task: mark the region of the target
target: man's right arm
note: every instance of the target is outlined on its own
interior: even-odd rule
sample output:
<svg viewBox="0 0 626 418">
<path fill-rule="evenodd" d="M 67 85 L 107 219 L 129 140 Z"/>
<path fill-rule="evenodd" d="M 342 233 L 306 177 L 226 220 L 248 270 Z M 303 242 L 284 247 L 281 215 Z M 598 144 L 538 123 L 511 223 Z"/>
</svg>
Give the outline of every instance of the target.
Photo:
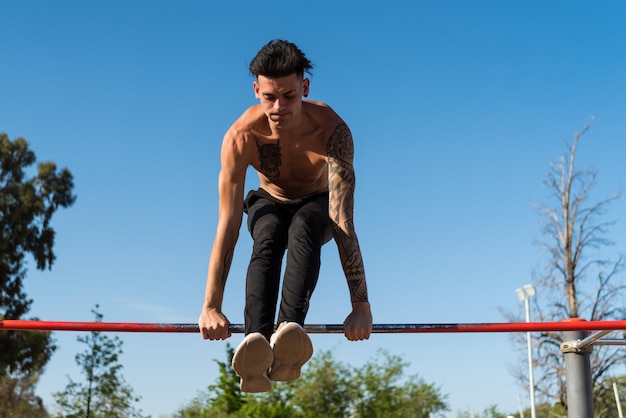
<svg viewBox="0 0 626 418">
<path fill-rule="evenodd" d="M 218 181 L 219 195 L 219 211 L 218 224 L 209 262 L 204 302 L 199 320 L 199 328 L 204 339 L 219 340 L 230 337 L 229 322 L 222 312 L 222 304 L 225 285 L 232 261 L 234 250 L 238 237 L 243 215 L 243 196 L 247 161 L 244 150 L 244 141 L 237 139 L 233 132 L 229 131 L 223 140 L 221 155 L 221 168 Z"/>
</svg>

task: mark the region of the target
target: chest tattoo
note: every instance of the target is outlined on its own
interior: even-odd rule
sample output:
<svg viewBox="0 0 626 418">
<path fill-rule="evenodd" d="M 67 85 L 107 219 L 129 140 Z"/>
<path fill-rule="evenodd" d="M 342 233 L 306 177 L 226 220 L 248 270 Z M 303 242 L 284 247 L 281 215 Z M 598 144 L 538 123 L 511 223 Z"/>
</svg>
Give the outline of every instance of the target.
<svg viewBox="0 0 626 418">
<path fill-rule="evenodd" d="M 270 179 L 274 179 L 280 177 L 281 154 L 280 143 L 272 144 L 266 144 L 262 145 L 257 142 L 257 146 L 260 164 L 260 169 L 262 173 Z"/>
</svg>

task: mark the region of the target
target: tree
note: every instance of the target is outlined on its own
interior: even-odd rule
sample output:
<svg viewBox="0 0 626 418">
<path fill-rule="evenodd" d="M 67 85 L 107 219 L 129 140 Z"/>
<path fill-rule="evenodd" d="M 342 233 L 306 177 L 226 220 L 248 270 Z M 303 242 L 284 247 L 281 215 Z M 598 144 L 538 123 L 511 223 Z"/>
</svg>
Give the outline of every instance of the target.
<svg viewBox="0 0 626 418">
<path fill-rule="evenodd" d="M 499 411 L 498 410 L 496 405 L 491 405 L 482 411 L 482 413 L 475 413 L 471 410 L 464 411 L 457 413 L 457 418 L 505 418 L 508 416 L 514 416 L 514 414 L 506 414 Z"/>
<path fill-rule="evenodd" d="M 597 171 L 593 169 L 580 170 L 575 165 L 577 148 L 582 136 L 591 128 L 588 123 L 583 130 L 577 133 L 567 151 L 558 161 L 553 163 L 544 183 L 550 192 L 551 203 L 538 206 L 543 221 L 541 231 L 546 240 L 537 243 L 548 255 L 544 272 L 537 277 L 539 291 L 533 309 L 539 321 L 560 321 L 570 318 L 584 318 L 590 320 L 623 319 L 625 311 L 623 300 L 625 286 L 620 277 L 624 269 L 624 259 L 621 255 L 612 260 L 606 256 L 606 248 L 614 244 L 606 235 L 614 222 L 601 220 L 608 206 L 622 195 L 622 191 L 601 200 L 592 199 L 591 193 L 597 183 Z M 536 393 L 551 404 L 555 403 L 566 409 L 567 404 L 566 397 L 563 355 L 560 351 L 561 334 L 556 332 L 540 332 L 535 338 L 534 350 L 536 385 Z M 591 358 L 593 384 L 595 388 L 594 398 L 598 399 L 606 392 L 606 388 L 598 384 L 614 366 L 624 364 L 625 356 L 618 349 L 603 346 L 594 348 Z M 517 375 L 527 388 L 526 373 L 522 372 Z M 521 320 L 510 315 L 511 320 Z"/>
<path fill-rule="evenodd" d="M 228 413 L 231 413 L 239 410 L 245 402 L 243 398 L 242 393 L 239 389 L 239 378 L 230 365 L 234 354 L 234 349 L 229 345 L 227 345 L 227 357 L 228 363 L 216 362 L 220 370 L 220 376 L 217 384 L 209 386 L 209 392 L 215 392 L 216 396 L 210 399 L 210 404 L 224 410 Z"/>
<path fill-rule="evenodd" d="M 50 225 L 51 218 L 59 207 L 68 207 L 74 203 L 76 197 L 72 195 L 73 177 L 69 170 L 64 169 L 57 173 L 56 163 L 50 162 L 38 163 L 37 174 L 31 178 L 27 178 L 25 170 L 36 162 L 36 156 L 28 147 L 28 143 L 22 138 L 18 138 L 12 143 L 6 134 L 0 132 L 0 225 L 2 234 L 0 238 L 0 307 L 3 311 L 2 316 L 6 318 L 17 319 L 22 317 L 29 309 L 31 302 L 23 292 L 23 280 L 26 273 L 24 260 L 26 254 L 31 254 L 40 270 L 51 267 L 55 259 L 53 250 L 55 231 Z"/>
<path fill-rule="evenodd" d="M 0 418 L 24 416 L 35 417 L 41 416 L 42 411 L 44 412 L 42 400 L 35 395 L 35 387 L 43 371 L 44 366 L 49 359 L 54 349 L 49 332 L 17 331 L 0 331 L 0 358 L 7 359 L 4 367 L 0 370 L 4 372 L 0 377 Z M 18 415 L 15 411 L 22 411 Z M 13 368 L 7 363 L 12 363 Z M 8 334 L 2 336 L 3 332 Z M 7 349 L 5 353 L 5 342 Z"/>
<path fill-rule="evenodd" d="M 0 418 L 16 418 L 20 417 L 39 418 L 44 418 L 48 416 L 47 412 L 44 407 L 42 399 L 35 395 L 35 388 L 39 375 L 23 375 L 16 377 L 3 376 L 0 380 Z"/>
<path fill-rule="evenodd" d="M 75 359 L 85 377 L 85 382 L 77 382 L 68 377 L 70 381 L 64 391 L 52 394 L 61 412 L 56 417 L 113 418 L 141 417 L 141 411 L 136 410 L 133 404 L 141 399 L 134 395 L 132 387 L 126 383 L 121 373 L 122 365 L 119 361 L 119 357 L 122 353 L 122 347 L 123 343 L 118 337 L 110 338 L 100 332 L 91 332 L 86 336 L 80 336 L 76 339 L 88 347 L 85 351 L 76 355 Z M 99 305 L 91 311 L 95 316 L 96 323 L 102 321 L 103 315 L 98 312 Z"/>
<path fill-rule="evenodd" d="M 622 375 L 617 377 L 609 377 L 600 382 L 598 385 L 603 387 L 601 390 L 596 390 L 597 393 L 602 393 L 602 395 L 598 396 L 594 404 L 595 414 L 596 418 L 606 418 L 618 416 L 617 404 L 615 396 L 614 385 L 616 386 L 620 400 L 620 404 L 623 411 L 626 411 L 625 397 L 626 393 L 626 376 Z"/>
<path fill-rule="evenodd" d="M 199 394 L 192 400 L 190 404 L 176 414 L 176 418 L 199 418 L 211 415 L 216 417 L 221 416 L 227 417 L 231 414 L 239 411 L 245 402 L 244 394 L 239 390 L 239 378 L 230 365 L 234 354 L 233 349 L 228 343 L 226 348 L 227 360 L 225 363 L 214 359 L 219 369 L 219 376 L 216 384 L 208 386 L 208 391 Z"/>
<path fill-rule="evenodd" d="M 298 380 L 286 383 L 275 383 L 271 392 L 260 394 L 244 394 L 239 391 L 238 380 L 229 363 L 220 363 L 220 375 L 217 385 L 209 386 L 209 393 L 200 394 L 187 406 L 177 412 L 176 418 L 233 417 L 307 418 L 312 417 L 426 417 L 435 416 L 448 409 L 445 398 L 435 386 L 427 383 L 415 376 L 404 377 L 403 372 L 408 363 L 403 362 L 400 358 L 381 351 L 376 358 L 365 364 L 362 368 L 354 369 L 334 360 L 330 351 L 322 351 L 309 362 Z M 228 354 L 232 358 L 232 349 Z"/>
<path fill-rule="evenodd" d="M 0 318 L 20 319 L 29 311 L 31 303 L 23 289 L 23 282 L 26 275 L 26 256 L 30 254 L 40 270 L 51 268 L 56 256 L 53 251 L 55 232 L 51 225 L 52 215 L 60 208 L 67 208 L 74 203 L 72 174 L 66 169 L 58 170 L 53 162 L 38 163 L 36 173 L 29 178 L 30 168 L 36 161 L 35 153 L 30 149 L 26 140 L 20 137 L 11 142 L 6 134 L 0 132 Z M 33 407 L 32 412 L 23 416 L 37 416 L 34 411 L 40 409 L 41 400 L 32 394 L 35 384 L 55 349 L 54 343 L 49 332 L 0 331 L 0 385 L 2 389 L 0 396 L 0 415 L 16 413 L 10 406 L 19 401 L 20 407 Z M 11 388 L 17 392 L 10 393 Z"/>
<path fill-rule="evenodd" d="M 330 351 L 323 351 L 311 360 L 305 372 L 304 378 L 296 381 L 297 388 L 295 392 L 293 402 L 303 410 L 313 412 L 326 417 L 340 417 L 349 416 L 352 406 L 351 400 L 355 397 L 357 388 L 353 383 L 353 371 L 343 364 L 335 361 Z"/>
<path fill-rule="evenodd" d="M 259 395 L 242 393 L 239 386 L 239 377 L 231 367 L 234 351 L 231 346 L 227 344 L 227 362 L 215 360 L 219 369 L 219 375 L 216 384 L 209 385 L 207 391 L 198 394 L 191 402 L 176 413 L 175 418 L 202 418 L 206 417 L 217 418 L 251 417 L 268 418 L 292 417 L 297 416 L 297 412 L 289 405 L 287 399 L 291 398 L 291 389 L 294 383 L 275 383 L 272 392 Z"/>
<path fill-rule="evenodd" d="M 368 361 L 362 368 L 358 369 L 355 376 L 356 392 L 354 402 L 355 416 L 365 418 L 392 417 L 416 417 L 427 418 L 447 410 L 446 396 L 441 394 L 439 389 L 433 384 L 429 384 L 416 376 L 404 377 L 403 371 L 409 364 L 397 356 L 381 351 L 376 359 Z"/>
</svg>

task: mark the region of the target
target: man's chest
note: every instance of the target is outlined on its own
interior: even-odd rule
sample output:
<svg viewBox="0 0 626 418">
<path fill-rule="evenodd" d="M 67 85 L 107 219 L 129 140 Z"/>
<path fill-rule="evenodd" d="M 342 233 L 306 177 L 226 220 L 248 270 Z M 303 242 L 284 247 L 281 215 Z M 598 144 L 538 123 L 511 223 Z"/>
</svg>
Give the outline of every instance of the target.
<svg viewBox="0 0 626 418">
<path fill-rule="evenodd" d="M 263 175 L 272 181 L 283 180 L 307 181 L 309 179 L 318 179 L 321 171 L 326 171 L 326 151 L 323 142 L 320 138 L 312 137 L 295 140 L 285 141 L 278 140 L 270 142 L 265 142 L 257 141 L 254 156 L 253 166 Z"/>
</svg>

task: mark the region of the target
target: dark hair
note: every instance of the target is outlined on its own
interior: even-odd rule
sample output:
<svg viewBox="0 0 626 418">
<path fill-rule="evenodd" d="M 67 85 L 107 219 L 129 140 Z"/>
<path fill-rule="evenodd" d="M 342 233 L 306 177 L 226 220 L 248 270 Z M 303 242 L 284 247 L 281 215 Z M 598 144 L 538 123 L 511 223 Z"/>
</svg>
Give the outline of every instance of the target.
<svg viewBox="0 0 626 418">
<path fill-rule="evenodd" d="M 303 78 L 305 70 L 308 74 L 313 67 L 311 62 L 299 48 L 293 43 L 283 40 L 275 39 L 264 45 L 250 63 L 249 67 L 250 73 L 256 77 L 260 75 L 273 78 L 277 78 L 287 76 L 296 73 L 298 77 Z"/>
</svg>

